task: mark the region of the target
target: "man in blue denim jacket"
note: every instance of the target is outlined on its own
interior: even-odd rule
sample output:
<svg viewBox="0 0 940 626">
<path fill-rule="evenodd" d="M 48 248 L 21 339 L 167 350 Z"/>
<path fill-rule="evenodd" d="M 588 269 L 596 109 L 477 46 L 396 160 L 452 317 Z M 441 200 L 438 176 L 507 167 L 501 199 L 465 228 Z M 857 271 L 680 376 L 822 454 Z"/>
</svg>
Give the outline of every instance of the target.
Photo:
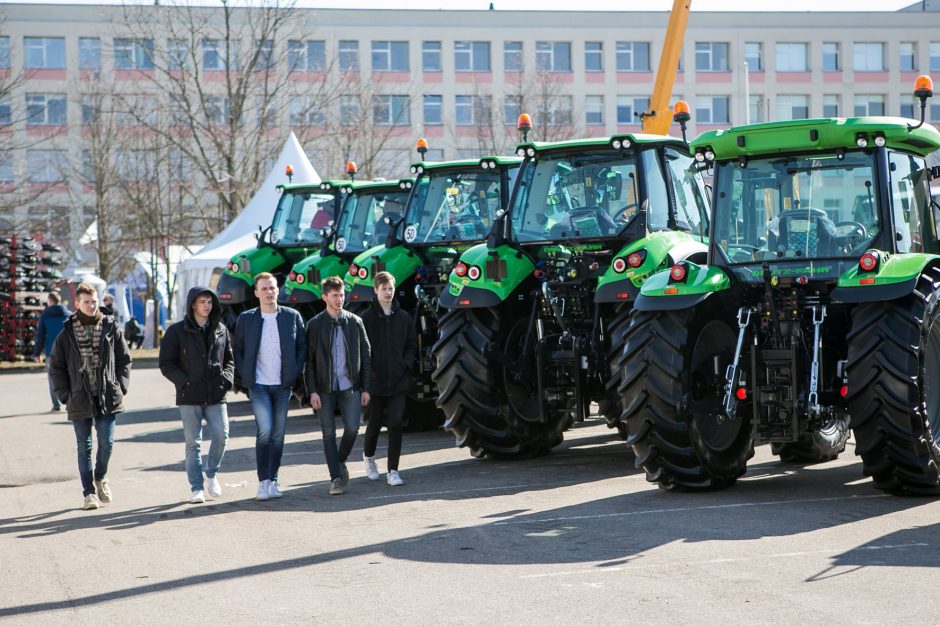
<svg viewBox="0 0 940 626">
<path fill-rule="evenodd" d="M 272 274 L 265 272 L 254 277 L 254 292 L 260 303 L 259 307 L 243 312 L 236 322 L 234 350 L 236 373 L 242 385 L 248 389 L 256 422 L 256 454 L 259 483 L 256 500 L 283 497 L 277 481 L 283 452 L 288 406 L 294 385 L 303 370 L 306 354 L 306 339 L 302 316 L 295 310 L 277 306 L 278 281 Z"/>
</svg>

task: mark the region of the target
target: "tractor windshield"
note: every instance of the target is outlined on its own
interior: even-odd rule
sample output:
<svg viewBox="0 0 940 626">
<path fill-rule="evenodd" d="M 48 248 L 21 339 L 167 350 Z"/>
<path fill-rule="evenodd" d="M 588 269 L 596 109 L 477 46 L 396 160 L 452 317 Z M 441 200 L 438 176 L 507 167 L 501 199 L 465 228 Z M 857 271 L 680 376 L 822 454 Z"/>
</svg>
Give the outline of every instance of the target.
<svg viewBox="0 0 940 626">
<path fill-rule="evenodd" d="M 501 196 L 500 192 L 501 174 L 499 170 L 474 169 L 462 171 L 429 172 L 420 177 L 409 201 L 403 237 L 407 243 L 429 243 L 479 241 L 485 238 L 496 212 L 500 207 Z M 519 170 L 513 167 L 511 177 Z"/>
<path fill-rule="evenodd" d="M 513 229 L 518 242 L 554 240 L 588 239 L 615 236 L 639 213 L 636 157 L 632 155 L 607 154 L 577 154 L 542 158 L 529 164 L 524 185 L 517 190 L 512 211 Z M 668 201 L 662 171 L 655 162 L 655 151 L 645 151 L 649 156 L 649 164 L 656 185 L 648 185 L 658 199 L 649 216 L 650 228 L 665 228 L 667 223 Z"/>
<path fill-rule="evenodd" d="M 384 242 L 388 234 L 389 226 L 385 222 L 386 216 L 396 223 L 403 214 L 409 191 L 384 191 L 360 190 L 351 194 L 345 202 L 339 221 L 336 247 L 338 252 L 359 253 Z"/>
<path fill-rule="evenodd" d="M 718 163 L 715 178 L 718 186 L 714 211 L 714 236 L 719 248 L 732 264 L 807 258 L 857 258 L 877 237 L 881 228 L 875 185 L 873 155 L 857 152 L 782 158 L 752 159 L 744 163 L 729 161 Z"/>
<path fill-rule="evenodd" d="M 334 195 L 327 194 L 297 191 L 284 191 L 276 211 L 271 231 L 271 242 L 278 245 L 316 245 L 323 241 L 321 231 L 334 219 Z"/>
</svg>

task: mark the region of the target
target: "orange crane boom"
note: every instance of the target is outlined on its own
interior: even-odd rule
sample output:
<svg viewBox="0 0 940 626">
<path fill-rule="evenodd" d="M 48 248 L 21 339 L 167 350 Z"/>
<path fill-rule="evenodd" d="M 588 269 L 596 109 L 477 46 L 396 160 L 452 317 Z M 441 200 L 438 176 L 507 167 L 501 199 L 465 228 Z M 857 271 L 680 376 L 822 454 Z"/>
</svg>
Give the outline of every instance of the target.
<svg viewBox="0 0 940 626">
<path fill-rule="evenodd" d="M 668 23 L 662 51 L 650 104 L 650 110 L 640 114 L 643 132 L 653 134 L 666 135 L 672 122 L 672 110 L 668 107 L 675 81 L 690 9 L 691 0 L 674 0 Z"/>
</svg>

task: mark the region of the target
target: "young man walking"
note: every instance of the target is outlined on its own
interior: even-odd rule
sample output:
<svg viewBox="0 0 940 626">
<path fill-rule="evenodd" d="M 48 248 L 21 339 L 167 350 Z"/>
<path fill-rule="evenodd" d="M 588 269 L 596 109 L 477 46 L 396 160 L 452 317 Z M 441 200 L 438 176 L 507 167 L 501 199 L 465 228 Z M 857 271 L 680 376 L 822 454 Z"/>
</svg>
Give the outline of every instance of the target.
<svg viewBox="0 0 940 626">
<path fill-rule="evenodd" d="M 100 503 L 112 502 L 112 493 L 107 475 L 112 449 L 116 415 L 124 410 L 123 397 L 128 391 L 131 358 L 122 333 L 111 316 L 104 315 L 99 311 L 97 291 L 91 284 L 81 283 L 75 290 L 78 310 L 66 320 L 63 330 L 55 340 L 49 360 L 49 369 L 55 393 L 59 400 L 67 406 L 68 419 L 72 422 L 76 437 L 78 466 L 82 484 L 85 510 L 99 509 Z M 92 463 L 92 426 L 97 432 L 98 450 L 94 467 Z"/>
<path fill-rule="evenodd" d="M 34 360 L 39 361 L 40 354 L 44 355 L 46 362 L 48 382 L 52 405 L 51 411 L 56 412 L 61 411 L 61 404 L 54 391 L 51 376 L 48 371 L 49 365 L 49 359 L 55 340 L 64 328 L 64 323 L 70 312 L 60 304 L 60 295 L 55 292 L 50 292 L 47 297 L 47 306 L 38 319 L 35 339 Z"/>
<path fill-rule="evenodd" d="M 226 399 L 226 392 L 233 387 L 235 366 L 233 352 L 228 331 L 221 321 L 220 301 L 213 291 L 205 287 L 194 287 L 187 293 L 187 317 L 168 328 L 160 346 L 159 363 L 162 374 L 176 386 L 176 402 L 180 409 L 185 441 L 185 464 L 191 492 L 190 503 L 205 503 L 204 486 L 211 497 L 221 497 L 222 489 L 217 474 L 220 469 L 229 433 Z M 201 449 L 203 420 L 209 426 L 211 441 L 205 469 L 206 480 L 204 484 Z"/>
<path fill-rule="evenodd" d="M 322 280 L 322 296 L 327 308 L 307 323 L 308 355 L 305 376 L 311 407 L 319 416 L 326 460 L 331 478 L 330 495 L 341 495 L 348 484 L 349 475 L 346 463 L 357 437 L 361 415 L 361 406 L 368 406 L 371 373 L 370 348 L 365 329 L 359 317 L 343 309 L 345 294 L 343 280 L 334 276 Z M 335 413 L 338 408 L 343 420 L 343 435 L 338 446 L 336 440 L 336 422 Z"/>
<path fill-rule="evenodd" d="M 398 470 L 402 443 L 403 421 L 406 395 L 409 385 L 409 373 L 413 367 L 417 349 L 417 342 L 413 319 L 405 312 L 401 310 L 394 298 L 396 285 L 394 278 L 389 272 L 380 272 L 374 276 L 374 289 L 377 297 L 362 317 L 372 351 L 371 360 L 372 367 L 371 386 L 370 418 L 365 432 L 363 458 L 366 474 L 370 480 L 378 480 L 380 476 L 375 460 L 375 453 L 384 415 L 388 432 L 388 461 L 387 484 L 394 486 L 404 485 Z"/>
<path fill-rule="evenodd" d="M 259 483 L 256 500 L 266 500 L 283 496 L 279 486 L 279 469 L 281 465 L 289 404 L 295 382 L 302 372 L 306 354 L 306 341 L 302 317 L 297 311 L 277 304 L 278 286 L 276 278 L 272 274 L 265 272 L 254 277 L 254 292 L 261 306 L 241 313 L 236 322 L 234 353 L 236 372 L 242 385 L 248 389 L 256 423 L 256 455 Z"/>
</svg>

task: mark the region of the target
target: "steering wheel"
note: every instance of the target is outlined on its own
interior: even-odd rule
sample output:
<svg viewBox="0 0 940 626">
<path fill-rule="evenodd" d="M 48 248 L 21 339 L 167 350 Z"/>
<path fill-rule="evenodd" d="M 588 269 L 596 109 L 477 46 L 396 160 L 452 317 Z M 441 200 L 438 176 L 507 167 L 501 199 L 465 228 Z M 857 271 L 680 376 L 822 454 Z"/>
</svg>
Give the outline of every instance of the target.
<svg viewBox="0 0 940 626">
<path fill-rule="evenodd" d="M 852 220 L 847 220 L 836 223 L 836 228 L 839 238 L 860 237 L 868 237 L 867 228 L 862 223 Z"/>
<path fill-rule="evenodd" d="M 573 231 L 575 228 L 574 221 L 577 216 L 592 216 L 594 217 L 601 235 L 606 235 L 616 228 L 616 224 L 606 212 L 597 206 L 590 206 L 586 207 L 580 207 L 570 210 L 569 217 Z"/>
</svg>

